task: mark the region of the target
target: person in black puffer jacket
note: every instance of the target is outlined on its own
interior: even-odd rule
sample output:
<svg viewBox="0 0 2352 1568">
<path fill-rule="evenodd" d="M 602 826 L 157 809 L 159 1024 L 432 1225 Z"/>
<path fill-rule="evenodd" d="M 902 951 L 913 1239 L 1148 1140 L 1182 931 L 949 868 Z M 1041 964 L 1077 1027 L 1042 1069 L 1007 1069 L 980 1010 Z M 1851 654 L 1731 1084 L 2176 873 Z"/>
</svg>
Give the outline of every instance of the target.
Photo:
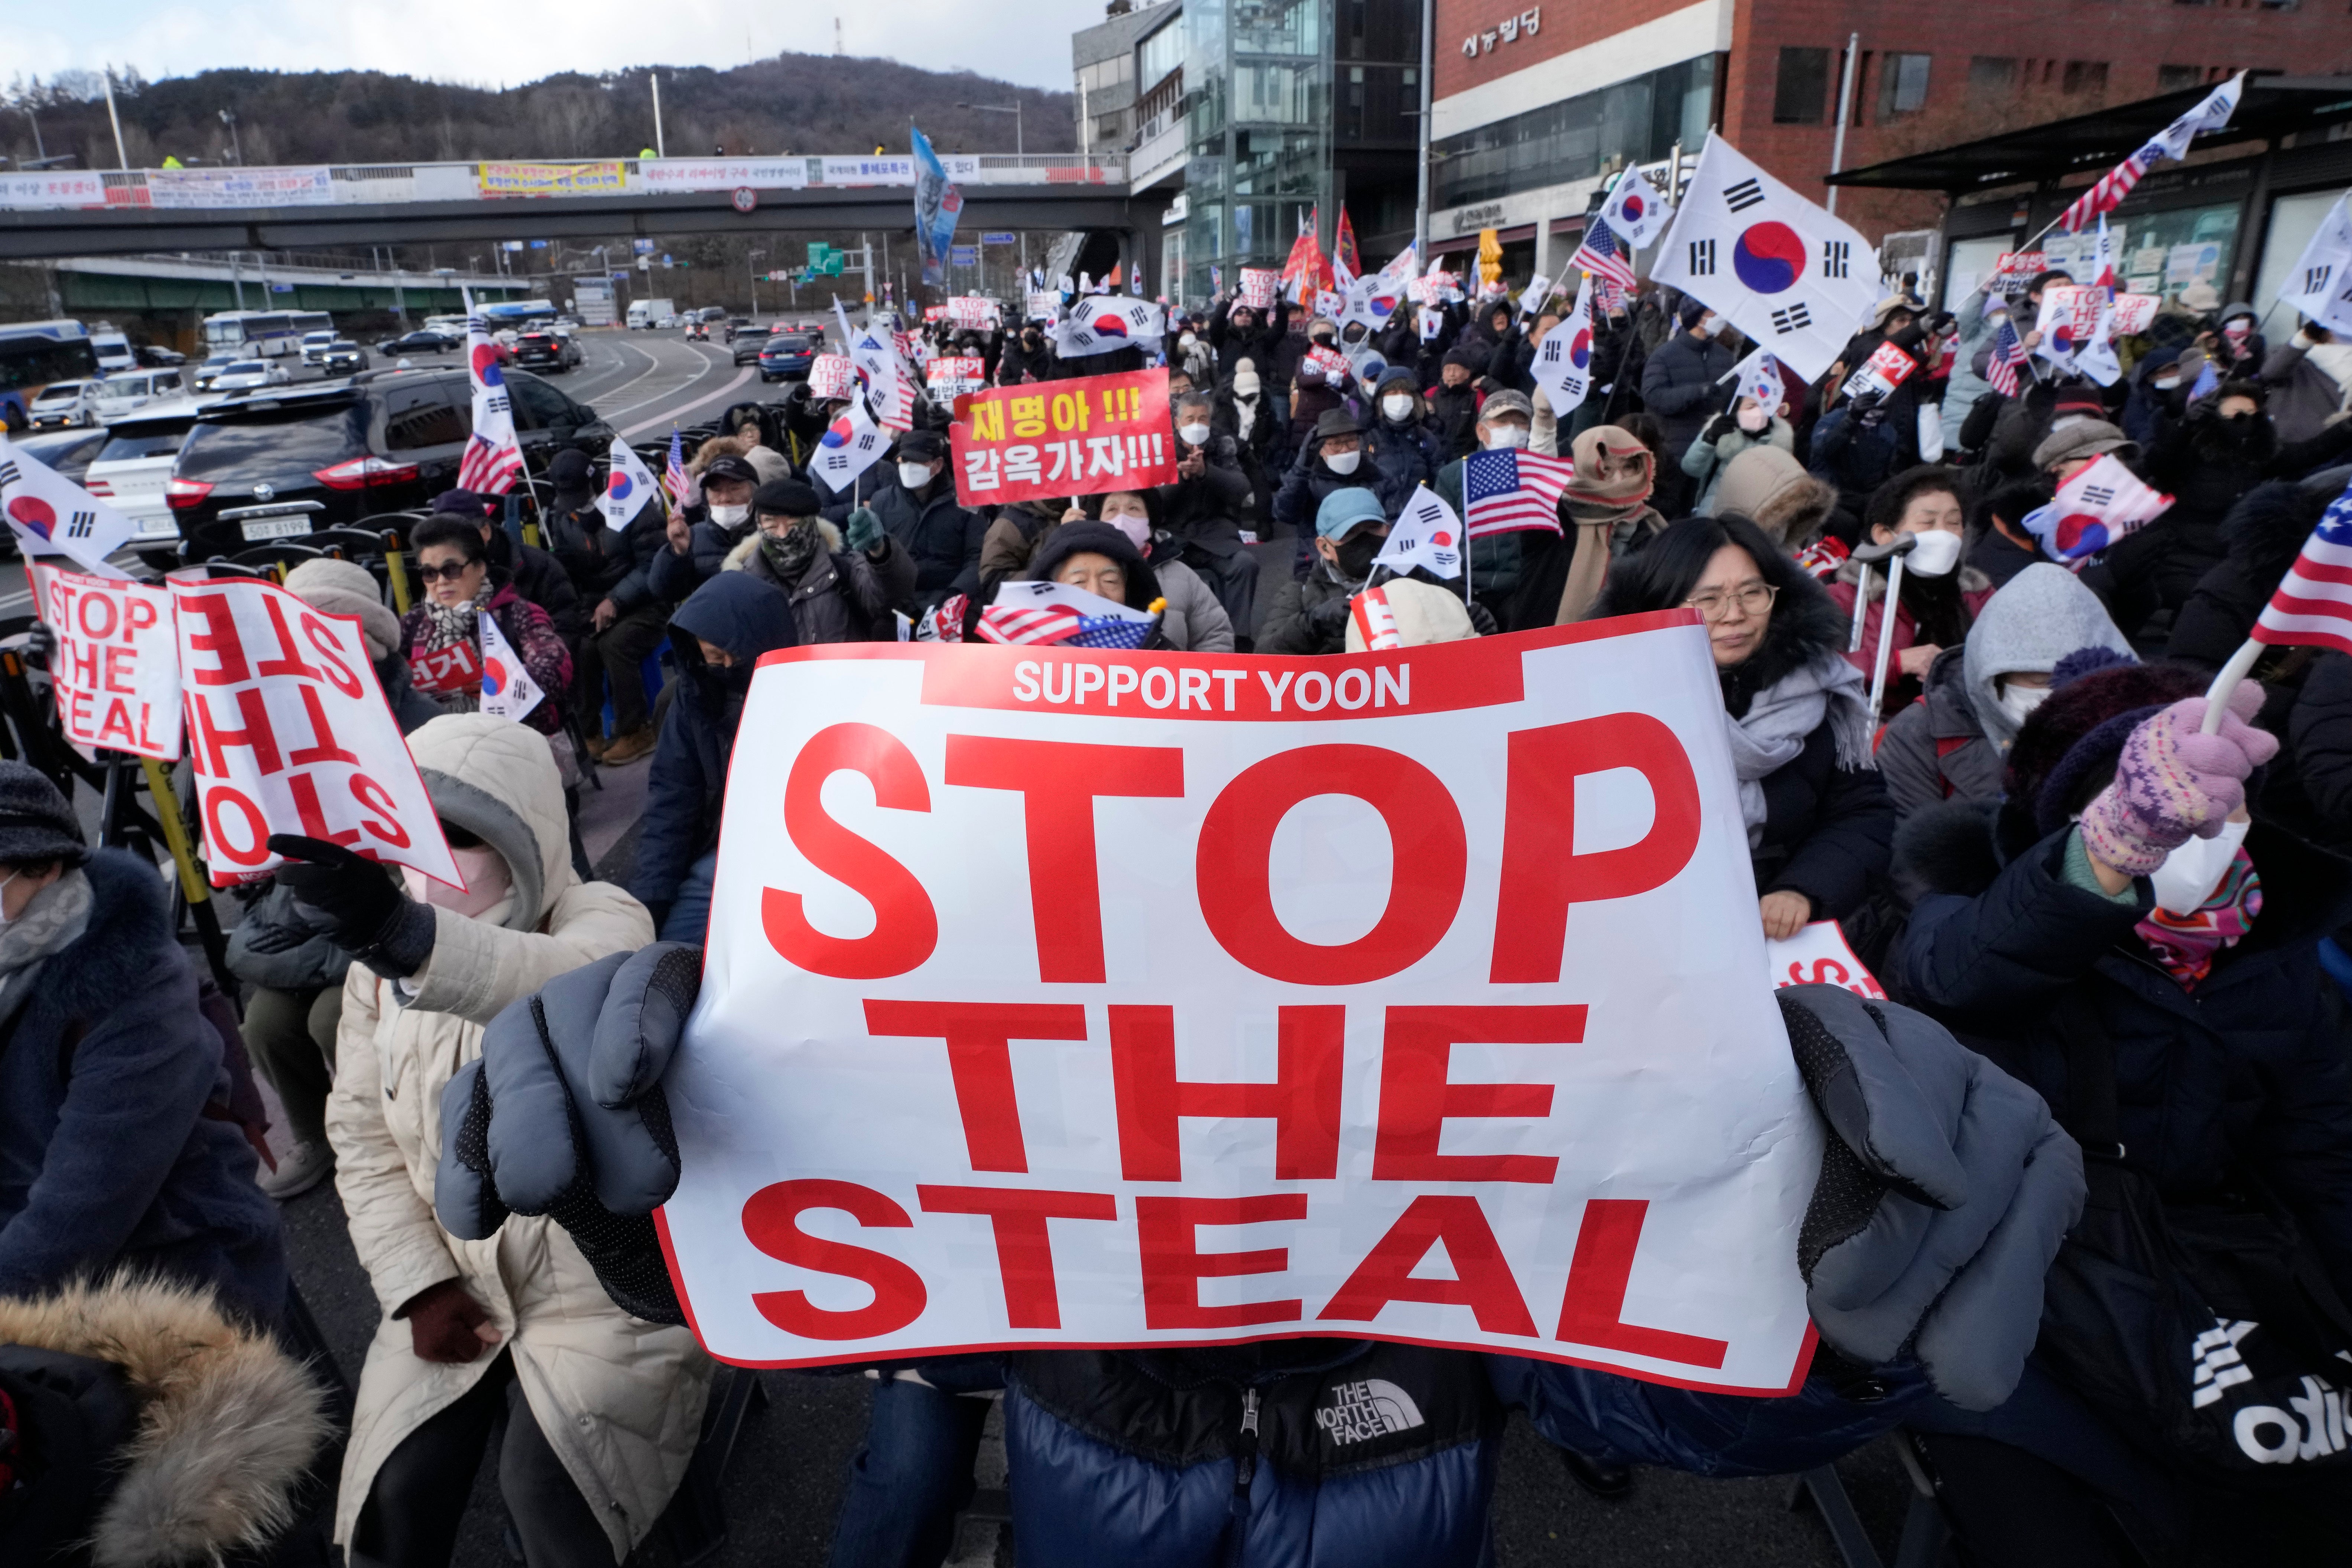
<svg viewBox="0 0 2352 1568">
<path fill-rule="evenodd" d="M 1684 514 L 1693 487 L 1680 468 L 1681 459 L 1699 431 L 1724 405 L 1723 377 L 1735 366 L 1738 358 L 1718 336 L 1726 322 L 1696 299 L 1685 300 L 1679 313 L 1680 330 L 1654 351 L 1643 363 L 1640 388 L 1644 410 L 1659 421 L 1663 440 L 1659 466 L 1660 510 L 1669 517 Z"/>
<path fill-rule="evenodd" d="M 1054 356 L 1042 327 L 1034 321 L 1024 325 L 1018 336 L 1006 341 L 996 364 L 995 385 L 1011 386 L 1052 379 Z"/>
<path fill-rule="evenodd" d="M 1408 499 L 1417 485 L 1433 484 L 1445 463 L 1427 407 L 1416 391 L 1412 372 L 1392 367 L 1379 376 L 1369 420 L 1367 443 L 1373 463 Z"/>
<path fill-rule="evenodd" d="M 1717 665 L 1765 931 L 1787 938 L 1814 919 L 1843 920 L 1858 912 L 1884 878 L 1890 861 L 1895 813 L 1873 761 L 1865 681 L 1843 657 L 1849 625 L 1823 589 L 1747 518 L 1728 515 L 1683 520 L 1664 529 L 1641 552 L 1615 562 L 1590 619 L 1672 609 L 1698 601 Z"/>
<path fill-rule="evenodd" d="M 1472 349 L 1458 345 L 1443 355 L 1437 381 L 1425 388 L 1424 397 L 1429 417 L 1438 439 L 1441 463 L 1453 462 L 1477 449 L 1476 422 L 1483 395 L 1475 383 L 1480 369 L 1478 354 Z"/>
<path fill-rule="evenodd" d="M 1235 302 L 1229 310 L 1213 302 L 1208 322 L 1208 339 L 1216 357 L 1216 374 L 1221 382 L 1231 380 L 1244 358 L 1253 361 L 1262 375 L 1270 373 L 1288 332 L 1289 303 L 1286 297 L 1278 294 L 1270 319 L 1264 319 L 1255 308 Z"/>
<path fill-rule="evenodd" d="M 2257 1181 L 2288 1208 L 2339 1296 L 2352 1292 L 2352 1086 L 2317 948 L 2352 899 L 2352 870 L 2263 819 L 2260 775 L 2237 784 L 2273 744 L 2243 722 L 2258 694 L 2242 686 L 2236 719 L 2193 757 L 2180 745 L 2203 718 L 2205 676 L 2186 667 L 2122 665 L 2105 651 L 2061 661 L 2052 693 L 2022 724 L 2008 757 L 2004 800 L 1930 806 L 1898 837 L 1897 881 L 1922 889 L 1887 974 L 1892 989 L 2044 1097 L 2062 1123 L 2080 1134 L 2108 1119 L 2079 1079 L 2085 1048 L 2113 1056 L 2112 1145 L 2170 1202 L 2204 1201 L 2242 1180 Z M 2284 1466 L 2254 1486 L 2221 1487 L 2164 1461 L 2161 1447 L 2095 1410 L 2043 1348 L 2013 1396 L 1990 1413 L 1960 1413 L 1931 1401 L 1916 1415 L 1969 1562 L 2011 1563 L 2267 1563 L 2343 1561 L 2352 1546 L 2341 1512 L 2341 1483 Z M 2255 806 L 2242 847 L 2168 897 L 2206 900 L 2188 916 L 2154 919 L 2176 853 L 2198 827 L 2231 814 L 2235 796 Z"/>
</svg>

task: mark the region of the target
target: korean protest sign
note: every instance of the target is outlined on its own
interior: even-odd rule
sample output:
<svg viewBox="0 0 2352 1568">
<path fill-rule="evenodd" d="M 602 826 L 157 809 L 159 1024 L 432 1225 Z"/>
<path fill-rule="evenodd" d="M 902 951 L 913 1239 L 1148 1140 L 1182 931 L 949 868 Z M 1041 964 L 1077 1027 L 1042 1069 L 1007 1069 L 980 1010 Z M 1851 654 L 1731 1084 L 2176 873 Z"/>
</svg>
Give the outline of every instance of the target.
<svg viewBox="0 0 2352 1568">
<path fill-rule="evenodd" d="M 435 695 L 478 690 L 483 668 L 473 643 L 458 642 L 418 653 L 410 660 L 412 686 L 421 691 Z"/>
<path fill-rule="evenodd" d="M 1166 371 L 1155 369 L 982 391 L 967 405 L 967 417 L 950 427 L 959 504 L 969 506 L 1131 489 L 1176 482 L 1177 453 L 1169 420 Z"/>
<path fill-rule="evenodd" d="M 809 395 L 812 399 L 822 400 L 851 397 L 856 383 L 856 371 L 846 355 L 818 354 L 812 359 L 808 379 Z"/>
<path fill-rule="evenodd" d="M 667 1088 L 685 1177 L 657 1220 L 689 1321 L 715 1355 L 752 1365 L 849 1363 L 991 1348 L 1205 1344 L 1305 1333 L 1506 1351 L 1706 1389 L 1780 1394 L 1802 1378 L 1811 1338 L 1795 1238 L 1823 1147 L 1769 993 L 1736 783 L 1703 627 L 1679 611 L 1527 634 L 1318 658 L 1252 658 L 1064 647 L 864 644 L 782 650 L 756 671 L 730 775 L 703 987 Z"/>
<path fill-rule="evenodd" d="M 2048 268 L 2048 256 L 2040 250 L 2001 253 L 1997 258 L 1988 281 L 2002 292 L 2022 292 L 2035 276 Z"/>
<path fill-rule="evenodd" d="M 937 396 L 949 397 L 979 390 L 986 384 L 985 362 L 982 356 L 955 356 L 942 355 L 931 361 L 926 369 L 927 387 Z"/>
<path fill-rule="evenodd" d="M 1874 391 L 1883 396 L 1890 394 L 1917 369 L 1917 361 L 1902 349 L 1890 342 L 1882 342 L 1864 363 L 1853 371 L 1843 388 L 1844 396 L 1853 397 Z"/>
<path fill-rule="evenodd" d="M 181 756 L 181 694 L 169 589 L 121 580 L 95 578 L 35 561 L 28 563 L 37 614 L 57 635 L 58 647 L 49 664 L 56 710 L 66 739 L 80 748 L 127 752 L 172 763 Z"/>
<path fill-rule="evenodd" d="M 172 589 L 189 743 L 206 858 L 215 887 L 251 880 L 282 863 L 265 843 L 272 833 L 298 834 L 337 843 L 370 858 L 408 866 L 452 887 L 464 887 L 431 802 L 375 677 L 357 620 L 321 614 L 275 584 L 257 579 L 173 584 Z"/>
<path fill-rule="evenodd" d="M 1240 289 L 1236 303 L 1260 310 L 1270 310 L 1275 302 L 1275 295 L 1283 275 L 1277 270 L 1244 268 L 1240 271 Z"/>
</svg>

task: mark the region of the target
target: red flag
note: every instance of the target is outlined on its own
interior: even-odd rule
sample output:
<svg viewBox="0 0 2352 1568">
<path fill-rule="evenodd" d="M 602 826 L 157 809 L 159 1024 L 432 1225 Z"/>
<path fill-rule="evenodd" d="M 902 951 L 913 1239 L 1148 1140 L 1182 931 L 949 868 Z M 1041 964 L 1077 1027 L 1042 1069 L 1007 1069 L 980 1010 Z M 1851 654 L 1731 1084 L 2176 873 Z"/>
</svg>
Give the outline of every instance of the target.
<svg viewBox="0 0 2352 1568">
<path fill-rule="evenodd" d="M 1355 234 L 1349 216 L 1343 204 L 1335 236 L 1333 258 L 1335 278 L 1341 288 L 1361 274 L 1362 269 Z"/>
<path fill-rule="evenodd" d="M 1317 291 L 1336 290 L 1336 281 L 1318 239 L 1318 211 L 1310 208 L 1282 270 L 1281 280 L 1286 288 L 1296 284 L 1298 299 L 1310 301 Z"/>
</svg>

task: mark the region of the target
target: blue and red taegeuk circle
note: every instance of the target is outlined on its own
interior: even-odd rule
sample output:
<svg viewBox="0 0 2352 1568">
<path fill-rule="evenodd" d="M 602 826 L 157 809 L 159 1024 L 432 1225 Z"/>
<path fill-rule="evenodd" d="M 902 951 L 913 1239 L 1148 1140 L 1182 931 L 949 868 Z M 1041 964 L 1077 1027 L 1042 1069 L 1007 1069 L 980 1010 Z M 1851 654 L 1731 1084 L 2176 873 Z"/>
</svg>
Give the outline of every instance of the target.
<svg viewBox="0 0 2352 1568">
<path fill-rule="evenodd" d="M 1738 237 L 1732 250 L 1733 268 L 1740 282 L 1756 294 L 1779 294 L 1794 286 L 1803 273 L 1806 262 L 1804 241 L 1790 227 L 1777 221 L 1766 220 L 1751 226 Z"/>
<path fill-rule="evenodd" d="M 1619 205 L 1620 215 L 1631 225 L 1638 225 L 1646 211 L 1646 204 L 1639 194 L 1630 192 Z"/>
<path fill-rule="evenodd" d="M 1569 347 L 1569 355 L 1574 367 L 1580 371 L 1588 367 L 1591 353 L 1592 335 L 1589 327 L 1580 326 L 1571 339 Z"/>
<path fill-rule="evenodd" d="M 496 346 L 486 342 L 476 346 L 471 353 L 472 368 L 476 375 L 486 386 L 502 386 L 503 379 L 499 365 L 499 351 Z"/>
<path fill-rule="evenodd" d="M 502 661 L 493 658 L 484 660 L 481 678 L 481 691 L 484 696 L 495 697 L 503 690 L 507 683 L 507 675 Z"/>
</svg>

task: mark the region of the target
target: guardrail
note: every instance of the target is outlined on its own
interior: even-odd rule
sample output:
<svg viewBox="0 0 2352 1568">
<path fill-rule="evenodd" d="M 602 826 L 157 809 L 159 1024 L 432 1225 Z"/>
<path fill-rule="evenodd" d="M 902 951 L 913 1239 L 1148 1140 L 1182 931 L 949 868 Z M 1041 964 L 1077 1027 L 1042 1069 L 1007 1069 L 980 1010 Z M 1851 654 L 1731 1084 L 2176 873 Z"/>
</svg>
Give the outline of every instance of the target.
<svg viewBox="0 0 2352 1568">
<path fill-rule="evenodd" d="M 0 210 L 193 210 L 480 200 L 493 202 L 554 196 L 638 197 L 716 192 L 908 186 L 916 184 L 911 156 L 882 154 L 681 159 L 567 160 L 106 171 L 50 171 L 0 175 Z M 1118 153 L 942 154 L 949 177 L 960 185 L 1125 184 L 1129 160 Z"/>
</svg>

